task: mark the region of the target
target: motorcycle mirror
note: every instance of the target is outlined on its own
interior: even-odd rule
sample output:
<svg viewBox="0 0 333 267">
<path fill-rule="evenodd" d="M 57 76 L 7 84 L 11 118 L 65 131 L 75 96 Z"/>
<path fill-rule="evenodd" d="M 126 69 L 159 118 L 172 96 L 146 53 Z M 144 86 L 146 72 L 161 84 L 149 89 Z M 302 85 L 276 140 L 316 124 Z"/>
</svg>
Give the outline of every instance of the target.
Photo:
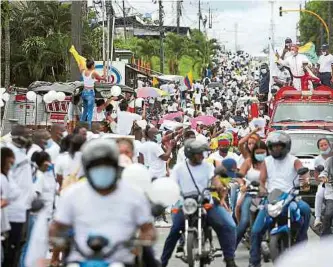
<svg viewBox="0 0 333 267">
<path fill-rule="evenodd" d="M 43 201 L 39 199 L 36 199 L 32 201 L 31 206 L 31 212 L 37 212 L 41 210 L 44 206 L 44 202 Z"/>
<path fill-rule="evenodd" d="M 104 247 L 106 247 L 109 243 L 108 239 L 102 236 L 90 236 L 87 241 L 87 245 L 95 252 L 101 251 Z"/>
<path fill-rule="evenodd" d="M 158 217 L 162 215 L 163 214 L 165 209 L 162 205 L 158 204 L 153 204 L 151 208 L 151 212 L 154 217 Z"/>
<path fill-rule="evenodd" d="M 324 172 L 324 166 L 323 165 L 319 165 L 314 169 L 318 172 L 321 173 L 323 170 Z"/>
<path fill-rule="evenodd" d="M 303 167 L 297 170 L 297 174 L 301 176 L 307 173 L 308 171 L 309 173 L 309 169 L 307 167 Z"/>
</svg>

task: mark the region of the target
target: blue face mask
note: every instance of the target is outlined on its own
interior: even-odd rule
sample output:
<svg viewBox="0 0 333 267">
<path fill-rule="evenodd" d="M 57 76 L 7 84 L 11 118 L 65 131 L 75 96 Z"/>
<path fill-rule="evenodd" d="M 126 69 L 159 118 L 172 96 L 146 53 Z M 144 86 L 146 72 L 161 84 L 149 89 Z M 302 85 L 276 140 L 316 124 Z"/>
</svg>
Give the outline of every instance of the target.
<svg viewBox="0 0 333 267">
<path fill-rule="evenodd" d="M 45 149 L 47 149 L 51 147 L 53 142 L 52 139 L 48 139 L 46 144 L 45 145 Z"/>
<path fill-rule="evenodd" d="M 50 164 L 47 169 L 46 171 L 49 172 L 49 171 L 53 171 L 54 169 L 54 165 L 52 164 Z"/>
<path fill-rule="evenodd" d="M 320 151 L 321 156 L 322 155 L 326 155 L 330 154 L 331 150 L 331 148 L 329 147 L 324 151 Z"/>
<path fill-rule="evenodd" d="M 259 162 L 263 162 L 264 161 L 266 156 L 267 156 L 265 152 L 264 154 L 256 154 L 254 155 L 256 160 Z"/>
<path fill-rule="evenodd" d="M 116 179 L 117 173 L 115 168 L 110 166 L 103 165 L 101 166 L 94 167 L 89 170 L 89 175 L 92 183 L 95 188 L 100 189 L 107 189 L 109 188 L 115 183 Z"/>
</svg>

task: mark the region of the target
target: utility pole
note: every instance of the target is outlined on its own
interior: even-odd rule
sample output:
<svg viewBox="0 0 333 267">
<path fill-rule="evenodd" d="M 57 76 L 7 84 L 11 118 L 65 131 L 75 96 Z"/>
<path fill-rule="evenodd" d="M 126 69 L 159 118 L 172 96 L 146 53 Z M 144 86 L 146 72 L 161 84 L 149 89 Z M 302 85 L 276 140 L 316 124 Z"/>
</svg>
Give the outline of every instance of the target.
<svg viewBox="0 0 333 267">
<path fill-rule="evenodd" d="M 164 71 L 164 46 L 163 41 L 164 35 L 163 18 L 163 7 L 162 0 L 159 0 L 159 22 L 160 40 L 160 72 L 163 73 Z"/>
<path fill-rule="evenodd" d="M 181 33 L 180 32 L 180 18 L 182 14 L 181 7 L 182 0 L 177 0 L 177 34 Z"/>
<path fill-rule="evenodd" d="M 209 6 L 209 27 L 211 30 L 212 26 L 212 11 Z"/>
<path fill-rule="evenodd" d="M 274 49 L 275 46 L 275 40 L 274 19 L 274 0 L 271 0 L 269 1 L 271 6 L 271 11 L 270 28 L 270 34 L 271 42 Z"/>
<path fill-rule="evenodd" d="M 238 23 L 235 23 L 235 52 L 239 51 L 238 50 Z"/>
<path fill-rule="evenodd" d="M 114 10 L 112 4 L 112 0 L 106 0 L 105 5 L 106 10 L 107 26 L 107 46 L 106 50 L 107 62 L 107 70 L 106 77 L 110 78 L 109 77 L 109 73 L 111 69 L 112 62 L 113 56 L 113 41 L 114 21 L 115 23 L 114 16 Z"/>
<path fill-rule="evenodd" d="M 199 0 L 198 9 L 198 17 L 199 27 L 199 31 L 201 31 L 201 21 L 202 17 L 201 12 L 201 4 L 200 0 Z"/>
<path fill-rule="evenodd" d="M 82 24 L 82 1 L 72 1 L 71 8 L 71 37 L 72 43 L 75 47 L 79 54 L 81 54 L 81 46 Z M 75 81 L 80 79 L 80 73 L 76 62 L 74 58 L 72 57 L 71 56 L 70 65 L 70 77 L 71 81 Z"/>
<path fill-rule="evenodd" d="M 125 6 L 125 2 L 126 1 L 122 0 L 123 15 L 124 32 L 124 36 L 125 40 L 127 39 L 126 26 L 126 17 Z"/>
</svg>

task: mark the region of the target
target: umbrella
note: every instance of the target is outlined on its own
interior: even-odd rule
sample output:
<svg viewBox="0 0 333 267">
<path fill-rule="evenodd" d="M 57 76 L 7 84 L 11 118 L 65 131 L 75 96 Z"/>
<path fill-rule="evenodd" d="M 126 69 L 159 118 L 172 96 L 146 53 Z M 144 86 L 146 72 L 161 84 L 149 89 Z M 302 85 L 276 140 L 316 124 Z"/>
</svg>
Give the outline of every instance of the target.
<svg viewBox="0 0 333 267">
<path fill-rule="evenodd" d="M 166 96 L 169 95 L 168 93 L 164 91 L 157 88 L 151 87 L 142 87 L 144 88 L 139 88 L 137 91 L 137 97 L 146 98 L 151 97 L 155 98 L 154 97 Z"/>
<path fill-rule="evenodd" d="M 165 115 L 159 120 L 159 124 L 162 124 L 164 120 L 172 120 L 178 117 L 182 117 L 183 116 L 183 112 L 177 112 L 173 113 L 170 113 Z"/>
<path fill-rule="evenodd" d="M 190 120 L 191 124 L 192 129 L 193 128 L 197 128 L 196 127 L 199 122 L 204 125 L 208 126 L 213 124 L 218 120 L 215 117 L 211 116 L 199 116 L 197 117 L 196 117 Z"/>
</svg>

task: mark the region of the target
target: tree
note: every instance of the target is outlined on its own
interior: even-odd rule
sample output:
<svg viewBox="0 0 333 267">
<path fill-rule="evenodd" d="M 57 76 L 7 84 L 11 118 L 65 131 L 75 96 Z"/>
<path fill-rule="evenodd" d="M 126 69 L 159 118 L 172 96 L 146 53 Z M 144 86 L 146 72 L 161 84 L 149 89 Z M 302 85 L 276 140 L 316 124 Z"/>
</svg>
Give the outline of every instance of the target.
<svg viewBox="0 0 333 267">
<path fill-rule="evenodd" d="M 179 62 L 182 56 L 188 55 L 189 54 L 189 50 L 188 49 L 190 40 L 188 38 L 178 34 L 174 33 L 169 33 L 166 35 L 165 42 L 166 58 L 167 58 L 169 69 L 170 74 L 179 74 Z"/>
<path fill-rule="evenodd" d="M 323 25 L 319 20 L 319 19 L 312 15 L 302 11 L 299 25 L 301 42 L 305 43 L 310 41 L 315 43 L 316 47 L 319 48 L 323 43 L 327 43 L 327 35 Z M 323 18 L 327 25 L 331 28 L 333 23 L 332 17 L 329 13 L 329 5 L 330 5 L 329 1 L 311 1 L 306 4 L 305 8 L 316 13 Z M 329 17 L 330 19 L 332 21 L 329 21 Z M 329 34 L 332 35 L 332 32 Z"/>
<path fill-rule="evenodd" d="M 5 70 L 4 85 L 7 89 L 10 84 L 10 6 L 8 0 L 2 2 L 1 7 L 2 12 L 1 13 L 2 17 L 1 18 L 4 23 L 3 22 L 4 30 L 4 48 L 5 66 Z"/>
</svg>

